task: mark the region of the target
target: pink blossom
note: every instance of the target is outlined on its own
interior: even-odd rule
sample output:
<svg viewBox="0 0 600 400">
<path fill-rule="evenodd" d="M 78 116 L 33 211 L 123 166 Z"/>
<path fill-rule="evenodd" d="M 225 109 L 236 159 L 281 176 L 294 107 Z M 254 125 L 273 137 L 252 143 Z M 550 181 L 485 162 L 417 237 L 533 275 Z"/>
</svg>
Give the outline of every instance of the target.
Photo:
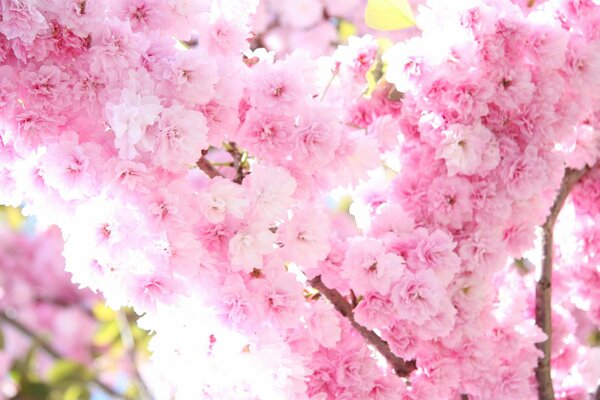
<svg viewBox="0 0 600 400">
<path fill-rule="evenodd" d="M 343 265 L 342 276 L 348 279 L 351 286 L 361 294 L 365 294 L 372 291 L 376 291 L 383 295 L 388 295 L 391 286 L 404 275 L 405 263 L 403 258 L 393 253 L 386 253 L 385 248 L 378 242 L 373 240 L 354 242 L 349 248 Z"/>
<path fill-rule="evenodd" d="M 430 233 L 422 228 L 415 230 L 415 235 L 419 238 L 414 251 L 410 252 L 407 263 L 408 267 L 415 271 L 430 269 L 434 271 L 443 286 L 447 286 L 458 271 L 460 266 L 460 260 L 458 256 L 455 252 L 456 244 L 448 233 L 438 229 Z"/>
<path fill-rule="evenodd" d="M 324 260 L 329 252 L 330 246 L 328 242 L 329 226 L 325 215 L 317 210 L 311 209 L 301 209 L 296 211 L 291 221 L 285 223 L 280 226 L 277 233 L 279 238 L 283 243 L 283 247 L 281 251 L 284 257 L 301 265 L 309 267 L 320 261 Z"/>
<path fill-rule="evenodd" d="M 248 203 L 245 197 L 244 190 L 238 185 L 221 177 L 217 177 L 212 180 L 208 189 L 202 196 L 202 201 L 205 206 L 203 210 L 205 216 L 211 223 L 218 223 L 223 221 L 227 215 L 231 215 L 237 218 L 242 218 L 244 214 L 244 210 Z"/>
<path fill-rule="evenodd" d="M 392 286 L 391 293 L 391 298 L 399 319 L 409 321 L 418 325 L 422 325 L 431 319 L 443 309 L 447 300 L 443 296 L 443 288 L 439 283 L 433 271 L 429 270 L 418 271 L 415 273 L 405 270 L 401 278 Z"/>
<path fill-rule="evenodd" d="M 260 268 L 263 264 L 263 256 L 274 251 L 275 234 L 266 227 L 259 224 L 255 224 L 244 228 L 237 232 L 229 241 L 229 252 L 233 270 L 240 270 L 250 272 L 255 268 Z"/>
<path fill-rule="evenodd" d="M 362 325 L 370 329 L 380 329 L 389 326 L 394 319 L 394 312 L 393 303 L 388 298 L 376 293 L 366 294 L 364 299 L 360 301 L 358 305 L 354 310 L 354 316 L 356 321 Z"/>
<path fill-rule="evenodd" d="M 139 144 L 143 146 L 143 140 L 146 133 L 146 129 L 157 120 L 162 109 L 159 98 L 153 95 L 141 93 L 131 88 L 126 88 L 121 91 L 120 97 L 117 103 L 107 103 L 106 110 L 107 119 L 115 135 L 115 146 L 119 151 L 120 157 L 127 159 L 132 159 L 136 157 L 140 150 L 135 146 Z"/>
<path fill-rule="evenodd" d="M 282 219 L 286 216 L 286 212 L 292 204 L 293 200 L 292 196 L 296 189 L 297 184 L 295 180 L 286 169 L 279 167 L 269 167 L 257 166 L 243 184 L 248 186 L 248 196 L 252 208 L 257 217 L 270 221 L 276 219 Z"/>
<path fill-rule="evenodd" d="M 149 130 L 155 134 L 154 151 L 157 160 L 164 168 L 177 170 L 185 163 L 190 164 L 194 164 L 200 157 L 201 150 L 207 148 L 208 144 L 206 139 L 207 129 L 205 118 L 202 113 L 194 110 L 186 109 L 179 104 L 175 104 L 170 107 L 163 109 L 156 125 L 155 129 Z"/>
<path fill-rule="evenodd" d="M 4 34 L 8 40 L 19 39 L 26 43 L 31 43 L 37 35 L 47 28 L 47 24 L 45 19 L 35 6 L 33 1 L 29 0 L 4 0 L 0 3 L 3 18 L 0 24 L 0 33 Z"/>
<path fill-rule="evenodd" d="M 453 176 L 459 173 L 466 175 L 471 175 L 477 173 L 481 174 L 483 163 L 482 157 L 490 147 L 493 149 L 489 143 L 494 140 L 492 132 L 484 126 L 480 124 L 471 127 L 455 124 L 443 132 L 445 136 L 436 154 L 439 157 L 445 160 L 449 175 Z M 492 156 L 488 153 L 488 157 L 494 157 L 495 161 L 491 161 L 485 166 L 484 170 L 490 170 L 496 167 L 499 161 L 499 153 Z"/>
<path fill-rule="evenodd" d="M 208 49 L 211 54 L 218 55 L 223 55 L 227 56 L 239 54 L 248 47 L 248 39 L 246 31 L 235 21 L 220 16 L 216 20 L 209 24 L 204 26 L 204 32 L 201 32 L 201 37 L 207 38 L 206 43 Z"/>
<path fill-rule="evenodd" d="M 332 348 L 341 340 L 341 332 L 340 323 L 335 310 L 331 305 L 319 300 L 311 306 L 311 314 L 307 322 L 307 326 L 313 336 L 322 347 Z"/>
<path fill-rule="evenodd" d="M 434 180 L 428 191 L 429 209 L 432 214 L 434 219 L 439 223 L 452 228 L 460 228 L 465 222 L 469 222 L 472 218 L 472 204 L 470 199 L 471 191 L 471 184 L 467 179 L 455 176 L 450 178 L 440 177 Z"/>
<path fill-rule="evenodd" d="M 42 160 L 42 164 L 41 168 L 44 180 L 49 186 L 53 187 L 59 191 L 63 197 L 70 200 L 75 199 L 81 199 L 91 195 L 97 193 L 98 173 L 94 164 L 96 154 L 88 154 L 95 150 L 93 144 L 89 144 L 86 148 L 68 141 L 59 144 L 48 146 L 47 151 Z"/>
<path fill-rule="evenodd" d="M 180 284 L 173 277 L 160 273 L 154 273 L 147 275 L 142 275 L 137 277 L 130 283 L 131 287 L 132 295 L 131 301 L 134 307 L 141 312 L 153 312 L 159 304 L 170 304 L 174 301 L 178 291 L 180 291 Z"/>
</svg>

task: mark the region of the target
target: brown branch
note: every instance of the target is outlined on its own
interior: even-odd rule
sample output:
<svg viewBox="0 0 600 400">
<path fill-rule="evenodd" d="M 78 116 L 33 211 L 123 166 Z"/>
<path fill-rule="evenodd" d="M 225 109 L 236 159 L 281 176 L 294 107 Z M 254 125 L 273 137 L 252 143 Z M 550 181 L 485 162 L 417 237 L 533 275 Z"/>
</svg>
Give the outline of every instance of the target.
<svg viewBox="0 0 600 400">
<path fill-rule="evenodd" d="M 406 361 L 394 354 L 391 350 L 388 343 L 385 341 L 374 332 L 366 328 L 355 321 L 353 314 L 353 307 L 337 290 L 328 288 L 322 281 L 320 275 L 308 281 L 309 283 L 331 302 L 337 311 L 347 318 L 355 330 L 358 331 L 365 340 L 375 347 L 393 369 L 398 376 L 403 377 L 407 376 L 416 369 L 416 363 L 414 360 Z"/>
<path fill-rule="evenodd" d="M 596 391 L 595 395 L 594 400 L 600 400 L 600 385 L 599 385 Z"/>
<path fill-rule="evenodd" d="M 202 156 L 200 158 L 196 163 L 196 164 L 200 170 L 201 170 L 212 179 L 213 178 L 219 176 L 223 176 L 210 162 L 209 160 L 205 158 L 205 157 L 208 152 L 207 150 L 203 150 L 202 152 Z"/>
<path fill-rule="evenodd" d="M 553 231 L 557 218 L 569 194 L 578 181 L 589 172 L 592 168 L 586 167 L 580 170 L 566 169 L 557 197 L 543 226 L 543 240 L 542 271 L 536 285 L 536 305 L 535 309 L 536 323 L 548 337 L 544 342 L 537 343 L 536 347 L 543 352 L 543 356 L 539 359 L 535 372 L 538 385 L 538 396 L 540 400 L 555 400 L 551 376 L 551 314 L 552 310 L 551 303 L 551 290 L 553 259 Z"/>
<path fill-rule="evenodd" d="M 4 311 L 0 311 L 0 320 L 10 325 L 15 329 L 24 335 L 30 338 L 30 340 L 50 356 L 55 359 L 64 359 L 64 357 L 53 347 L 46 341 L 32 330 L 14 318 L 10 316 Z M 130 398 L 118 392 L 100 380 L 97 376 L 93 376 L 91 380 L 97 386 L 108 395 L 112 398 L 126 400 L 131 400 Z"/>
<path fill-rule="evenodd" d="M 225 147 L 226 151 L 232 156 L 233 160 L 233 166 L 236 171 L 236 178 L 233 179 L 233 182 L 241 184 L 246 175 L 244 162 L 243 158 L 245 153 L 241 151 L 238 147 L 236 143 L 232 142 L 226 142 Z"/>
</svg>

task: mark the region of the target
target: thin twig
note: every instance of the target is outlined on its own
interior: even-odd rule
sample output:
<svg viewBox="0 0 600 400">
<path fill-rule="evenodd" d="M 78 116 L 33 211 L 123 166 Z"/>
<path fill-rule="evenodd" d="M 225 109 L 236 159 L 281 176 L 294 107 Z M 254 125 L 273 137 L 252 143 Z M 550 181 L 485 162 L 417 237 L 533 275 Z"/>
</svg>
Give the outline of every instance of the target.
<svg viewBox="0 0 600 400">
<path fill-rule="evenodd" d="M 14 318 L 9 316 L 5 311 L 0 311 L 0 320 L 5 322 L 10 325 L 24 335 L 28 337 L 46 353 L 53 358 L 58 359 L 64 359 L 64 357 L 53 347 L 46 341 L 22 323 Z M 108 395 L 113 398 L 125 400 L 131 400 L 130 398 L 118 392 L 100 380 L 97 376 L 93 376 L 92 382 Z"/>
<path fill-rule="evenodd" d="M 138 367 L 138 359 L 135 346 L 135 341 L 131 329 L 127 315 L 123 310 L 119 310 L 117 314 L 117 320 L 120 330 L 120 335 L 125 349 L 132 364 L 133 374 L 139 389 L 140 398 L 143 400 L 152 400 L 151 392 L 140 373 Z"/>
<path fill-rule="evenodd" d="M 218 176 L 223 176 L 211 163 L 208 159 L 204 158 L 208 152 L 207 150 L 203 150 L 200 158 L 196 163 L 196 164 L 200 170 L 201 170 L 208 175 L 211 179 Z"/>
<path fill-rule="evenodd" d="M 365 340 L 375 347 L 393 369 L 398 376 L 403 377 L 407 376 L 416 369 L 416 364 L 415 360 L 406 361 L 394 354 L 391 350 L 388 343 L 385 341 L 374 332 L 366 328 L 355 321 L 353 314 L 353 308 L 337 290 L 328 288 L 322 281 L 320 275 L 308 281 L 309 283 L 331 302 L 338 312 L 348 319 L 354 329 L 358 331 Z"/>
<path fill-rule="evenodd" d="M 551 289 L 553 262 L 553 231 L 557 218 L 569 194 L 578 181 L 589 172 L 592 168 L 586 167 L 580 170 L 566 169 L 557 197 L 543 226 L 543 240 L 542 271 L 536 285 L 536 323 L 548 337 L 544 342 L 537 343 L 536 347 L 542 351 L 543 355 L 538 361 L 538 365 L 535 372 L 538 385 L 538 394 L 539 400 L 555 400 L 551 376 L 551 341 L 552 337 L 551 326 L 551 314 L 552 310 L 551 303 Z"/>
<path fill-rule="evenodd" d="M 600 400 L 600 385 L 599 385 L 596 391 L 595 395 L 594 400 Z"/>
<path fill-rule="evenodd" d="M 244 152 L 240 151 L 236 143 L 232 142 L 228 142 L 225 147 L 226 151 L 232 156 L 233 160 L 233 166 L 236 171 L 236 176 L 232 181 L 236 183 L 241 184 L 247 173 L 244 170 Z"/>
</svg>

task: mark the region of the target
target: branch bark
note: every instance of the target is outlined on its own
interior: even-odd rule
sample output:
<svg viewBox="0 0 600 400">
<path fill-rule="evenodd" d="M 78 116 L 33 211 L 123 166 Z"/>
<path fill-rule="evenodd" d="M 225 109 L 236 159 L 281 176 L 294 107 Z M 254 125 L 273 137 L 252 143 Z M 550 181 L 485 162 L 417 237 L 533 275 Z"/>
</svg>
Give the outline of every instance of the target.
<svg viewBox="0 0 600 400">
<path fill-rule="evenodd" d="M 211 179 L 218 176 L 223 176 L 204 156 L 208 153 L 207 150 L 203 150 L 200 158 L 196 163 L 196 164 L 200 170 L 201 170 L 208 175 Z"/>
<path fill-rule="evenodd" d="M 388 343 L 385 341 L 374 332 L 357 323 L 354 319 L 352 306 L 337 290 L 328 288 L 322 281 L 320 275 L 308 281 L 309 283 L 331 302 L 337 311 L 349 320 L 354 329 L 358 331 L 365 340 L 375 347 L 393 369 L 398 376 L 403 377 L 407 376 L 416 369 L 416 364 L 415 360 L 406 361 L 394 354 L 391 350 Z"/>
<path fill-rule="evenodd" d="M 595 395 L 594 400 L 600 400 L 600 385 L 599 385 L 596 391 Z"/>
<path fill-rule="evenodd" d="M 16 319 L 10 316 L 4 311 L 0 311 L 0 321 L 5 322 L 24 335 L 28 337 L 46 353 L 53 358 L 58 359 L 63 359 L 64 357 L 53 347 L 46 341 L 25 325 Z M 92 381 L 96 386 L 110 397 L 116 399 L 127 400 L 131 400 L 130 398 L 118 392 L 103 382 L 96 376 L 93 376 Z"/>
<path fill-rule="evenodd" d="M 580 170 L 566 169 L 558 194 L 547 218 L 542 227 L 543 231 L 542 244 L 543 248 L 542 261 L 542 271 L 536 285 L 536 323 L 543 331 L 547 335 L 547 339 L 543 342 L 536 344 L 537 348 L 543 352 L 543 356 L 538 361 L 538 365 L 535 372 L 538 385 L 538 399 L 543 400 L 555 400 L 551 376 L 551 315 L 552 311 L 551 298 L 552 291 L 551 287 L 553 262 L 553 231 L 557 218 L 569 194 L 578 181 L 586 175 L 592 168 L 586 167 Z"/>
</svg>

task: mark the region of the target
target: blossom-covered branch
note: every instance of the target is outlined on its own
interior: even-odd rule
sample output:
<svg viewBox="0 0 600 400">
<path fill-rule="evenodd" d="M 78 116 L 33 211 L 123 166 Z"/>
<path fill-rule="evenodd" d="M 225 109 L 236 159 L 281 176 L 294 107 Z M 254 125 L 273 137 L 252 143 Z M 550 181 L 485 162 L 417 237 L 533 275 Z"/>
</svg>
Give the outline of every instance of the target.
<svg viewBox="0 0 600 400">
<path fill-rule="evenodd" d="M 344 298 L 337 290 L 328 288 L 322 281 L 320 275 L 308 281 L 315 288 L 333 304 L 336 310 L 349 320 L 351 324 L 361 335 L 367 341 L 376 348 L 394 370 L 398 376 L 403 377 L 407 376 L 416 369 L 416 363 L 414 360 L 406 361 L 394 354 L 391 350 L 388 343 L 371 330 L 366 328 L 355 321 L 353 313 L 353 306 L 348 302 Z"/>
</svg>

